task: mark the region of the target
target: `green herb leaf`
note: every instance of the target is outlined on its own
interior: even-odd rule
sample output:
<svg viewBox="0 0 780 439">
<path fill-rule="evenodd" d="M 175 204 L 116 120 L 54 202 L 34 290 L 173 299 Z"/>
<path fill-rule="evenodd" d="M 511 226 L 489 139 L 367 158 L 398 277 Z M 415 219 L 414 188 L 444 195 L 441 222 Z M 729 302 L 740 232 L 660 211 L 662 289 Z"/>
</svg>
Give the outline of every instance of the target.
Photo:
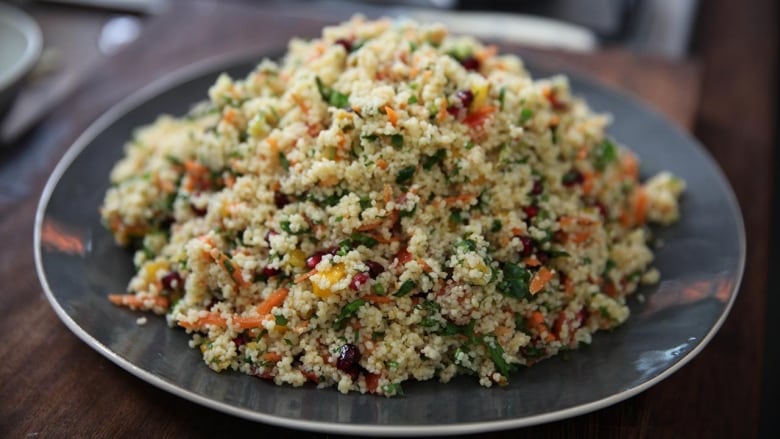
<svg viewBox="0 0 780 439">
<path fill-rule="evenodd" d="M 356 232 L 351 235 L 350 239 L 355 247 L 362 245 L 368 248 L 374 247 L 378 242 L 376 239 L 366 234 Z"/>
<path fill-rule="evenodd" d="M 427 155 L 423 157 L 422 162 L 423 169 L 428 170 L 432 169 L 435 165 L 442 162 L 446 157 L 446 149 L 438 149 L 433 155 L 427 156 Z"/>
<path fill-rule="evenodd" d="M 334 321 L 334 325 L 336 329 L 341 330 L 346 326 L 347 320 L 355 315 L 360 307 L 367 303 L 365 299 L 358 299 L 349 303 L 343 307 L 338 317 Z"/>
<path fill-rule="evenodd" d="M 399 134 L 393 134 L 391 137 L 391 142 L 394 148 L 399 149 L 403 147 L 404 140 L 403 135 Z"/>
<path fill-rule="evenodd" d="M 280 151 L 278 154 L 279 159 L 280 163 L 285 171 L 289 171 L 290 166 L 290 162 L 289 161 L 284 153 Z"/>
<path fill-rule="evenodd" d="M 396 178 L 396 184 L 407 184 L 413 177 L 416 171 L 416 166 L 407 166 L 399 171 Z"/>
<path fill-rule="evenodd" d="M 533 117 L 534 113 L 533 111 L 527 108 L 523 108 L 521 111 L 520 119 L 519 120 L 520 124 L 523 124 L 529 120 Z"/>
<path fill-rule="evenodd" d="M 349 95 L 341 93 L 337 91 L 333 90 L 328 101 L 330 105 L 339 108 L 347 108 L 349 105 L 349 101 L 348 103 Z"/>
<path fill-rule="evenodd" d="M 506 89 L 505 87 L 501 87 L 499 94 L 498 101 L 499 99 L 499 109 L 502 110 L 503 110 L 504 106 L 505 95 Z"/>
<path fill-rule="evenodd" d="M 400 395 L 404 395 L 403 390 L 400 383 L 390 383 L 382 386 L 382 390 L 385 395 L 389 396 Z"/>
<path fill-rule="evenodd" d="M 413 95 L 409 97 L 407 102 L 409 105 L 416 104 L 418 101 L 416 96 Z"/>
<path fill-rule="evenodd" d="M 398 297 L 402 297 L 407 295 L 416 287 L 416 283 L 415 282 L 411 280 L 407 280 L 402 284 L 394 295 Z"/>
<path fill-rule="evenodd" d="M 509 366 L 503 356 L 504 351 L 494 336 L 483 338 L 483 343 L 487 350 L 491 359 L 501 375 L 508 378 L 510 370 Z"/>
<path fill-rule="evenodd" d="M 598 170 L 603 171 L 609 163 L 617 159 L 617 147 L 608 139 L 604 139 L 604 141 L 597 145 L 593 152 L 594 167 Z"/>
<path fill-rule="evenodd" d="M 503 275 L 503 279 L 498 283 L 497 287 L 500 293 L 508 297 L 512 297 L 518 299 L 522 299 L 529 295 L 530 272 L 514 264 L 505 264 L 502 269 Z"/>
<path fill-rule="evenodd" d="M 494 219 L 491 226 L 491 232 L 495 233 L 500 231 L 502 227 L 502 222 L 498 219 Z"/>
<path fill-rule="evenodd" d="M 291 229 L 291 225 L 290 221 L 286 220 L 284 220 L 280 222 L 280 228 L 285 232 L 291 235 L 300 235 L 305 234 L 310 232 L 310 229 L 304 229 L 296 231 L 292 231 Z"/>
<path fill-rule="evenodd" d="M 282 326 L 286 326 L 288 322 L 288 319 L 282 315 L 274 315 L 276 325 Z"/>
</svg>

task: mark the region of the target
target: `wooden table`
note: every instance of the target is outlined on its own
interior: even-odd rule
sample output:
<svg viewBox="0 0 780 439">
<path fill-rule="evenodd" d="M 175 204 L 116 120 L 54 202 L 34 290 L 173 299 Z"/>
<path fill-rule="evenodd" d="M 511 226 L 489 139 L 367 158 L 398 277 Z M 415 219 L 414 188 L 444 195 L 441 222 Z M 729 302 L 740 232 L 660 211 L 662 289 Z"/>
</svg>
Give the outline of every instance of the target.
<svg viewBox="0 0 780 439">
<path fill-rule="evenodd" d="M 0 348 L 0 437 L 186 437 L 266 435 L 277 437 L 298 436 L 297 432 L 242 420 L 190 403 L 143 382 L 108 361 L 72 335 L 57 318 L 44 297 L 34 269 L 32 242 L 32 224 L 40 191 L 59 157 L 86 126 L 120 99 L 149 82 L 177 68 L 216 54 L 279 48 L 292 35 L 314 36 L 324 21 L 310 12 L 307 18 L 296 17 L 289 8 L 250 7 L 233 3 L 217 8 L 205 1 L 195 7 L 151 18 L 139 40 L 95 69 L 75 92 L 14 149 L 0 153 L 0 261 L 0 334 L 4 335 Z M 749 241 L 747 270 L 737 302 L 720 332 L 698 357 L 660 384 L 628 400 L 593 413 L 545 425 L 487 435 L 493 437 L 752 437 L 758 435 L 770 207 L 769 194 L 762 190 L 771 181 L 771 99 L 764 88 L 772 84 L 773 42 L 766 43 L 765 32 L 774 32 L 772 2 L 768 1 L 742 9 L 723 0 L 705 4 L 698 37 L 699 61 L 672 62 L 610 49 L 589 55 L 521 49 L 522 53 L 555 68 L 578 70 L 636 94 L 700 138 L 726 172 L 743 206 Z M 739 38 L 728 39 L 717 32 L 724 18 L 748 31 Z M 750 43 L 753 56 L 748 57 L 739 52 Z M 724 82 L 733 79 L 740 87 L 724 88 Z M 732 120 L 736 114 L 751 115 Z"/>
</svg>

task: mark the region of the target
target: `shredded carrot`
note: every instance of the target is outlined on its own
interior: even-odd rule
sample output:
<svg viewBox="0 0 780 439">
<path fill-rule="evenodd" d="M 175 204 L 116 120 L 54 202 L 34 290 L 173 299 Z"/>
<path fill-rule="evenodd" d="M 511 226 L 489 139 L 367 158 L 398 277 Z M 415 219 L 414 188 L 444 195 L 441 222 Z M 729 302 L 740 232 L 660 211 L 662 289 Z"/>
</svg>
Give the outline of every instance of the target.
<svg viewBox="0 0 780 439">
<path fill-rule="evenodd" d="M 560 217 L 558 221 L 561 228 L 568 228 L 575 224 L 576 222 L 576 217 L 568 215 L 565 215 Z"/>
<path fill-rule="evenodd" d="M 578 233 L 574 233 L 571 237 L 571 241 L 577 244 L 583 243 L 589 239 L 591 235 L 590 232 L 576 232 Z"/>
<path fill-rule="evenodd" d="M 367 231 L 373 230 L 377 228 L 382 225 L 383 221 L 379 220 L 380 221 L 376 221 L 369 223 L 364 224 L 357 228 L 357 230 L 362 232 Z"/>
<path fill-rule="evenodd" d="M 595 187 L 595 183 L 596 179 L 594 173 L 590 172 L 583 172 L 583 178 L 582 189 L 584 195 L 590 195 Z"/>
<path fill-rule="evenodd" d="M 546 341 L 552 341 L 556 338 L 550 331 L 544 320 L 544 316 L 538 311 L 534 311 L 531 315 L 529 319 L 529 326 L 537 330 L 540 334 L 546 332 L 547 334 Z"/>
<path fill-rule="evenodd" d="M 588 151 L 587 146 L 583 145 L 578 149 L 577 155 L 578 156 L 576 156 L 578 160 L 585 160 L 587 157 Z"/>
<path fill-rule="evenodd" d="M 539 311 L 533 311 L 530 317 L 529 318 L 529 322 L 530 326 L 535 328 L 541 326 L 539 325 L 544 325 L 544 318 L 543 314 Z"/>
<path fill-rule="evenodd" d="M 531 256 L 524 259 L 523 261 L 526 266 L 533 267 L 539 266 L 542 264 L 541 263 L 535 256 Z"/>
<path fill-rule="evenodd" d="M 481 62 L 483 62 L 488 59 L 496 55 L 498 51 L 497 46 L 493 45 L 489 45 L 478 51 L 474 55 L 475 58 Z"/>
<path fill-rule="evenodd" d="M 227 123 L 231 125 L 235 125 L 237 121 L 238 113 L 234 108 L 230 107 L 228 107 L 225 111 L 223 116 L 223 120 Z"/>
<path fill-rule="evenodd" d="M 377 304 L 387 304 L 392 302 L 391 298 L 387 296 L 372 295 L 368 295 L 366 296 L 362 296 L 362 300 L 363 299 L 372 303 Z"/>
<path fill-rule="evenodd" d="M 163 296 L 152 296 L 140 297 L 134 294 L 109 294 L 108 298 L 110 302 L 116 305 L 128 307 L 132 309 L 146 307 L 145 302 L 152 301 L 153 305 L 168 309 L 169 302 L 168 298 Z"/>
<path fill-rule="evenodd" d="M 574 285 L 573 281 L 570 277 L 566 276 L 564 282 L 564 290 L 567 295 L 571 295 L 573 293 L 574 289 Z"/>
<path fill-rule="evenodd" d="M 616 287 L 613 282 L 609 281 L 604 283 L 604 291 L 608 296 L 613 297 L 617 297 L 618 295 L 618 291 Z"/>
<path fill-rule="evenodd" d="M 399 239 L 391 238 L 386 238 L 380 234 L 378 233 L 371 233 L 373 234 L 368 234 L 378 242 L 384 244 L 388 244 L 396 241 Z"/>
<path fill-rule="evenodd" d="M 648 197 L 645 188 L 640 186 L 635 192 L 635 202 L 634 219 L 637 224 L 642 224 L 646 221 L 646 217 L 648 208 Z"/>
<path fill-rule="evenodd" d="M 210 252 L 208 253 L 211 258 L 221 266 L 233 279 L 239 287 L 246 287 L 250 284 L 244 278 L 241 271 L 237 268 L 232 260 L 224 253 L 215 248 Z"/>
<path fill-rule="evenodd" d="M 521 236 L 523 233 L 522 229 L 518 228 L 520 227 L 515 227 L 513 228 L 512 229 L 512 234 L 515 236 Z"/>
<path fill-rule="evenodd" d="M 371 393 L 376 393 L 378 388 L 379 380 L 381 376 L 377 374 L 372 373 L 368 373 L 365 375 L 365 379 L 367 390 Z"/>
<path fill-rule="evenodd" d="M 197 330 L 203 329 L 207 324 L 208 326 L 225 327 L 226 325 L 226 319 L 217 313 L 210 313 L 205 316 L 198 318 L 195 322 L 189 323 L 191 322 L 182 321 L 178 322 L 179 326 L 186 328 L 186 329 Z"/>
<path fill-rule="evenodd" d="M 292 94 L 291 97 L 296 104 L 300 107 L 303 112 L 304 113 L 308 113 L 309 109 L 309 108 L 305 101 L 301 97 L 296 94 Z"/>
<path fill-rule="evenodd" d="M 378 159 L 377 159 L 376 163 L 379 168 L 383 170 L 386 170 L 388 166 L 388 162 L 384 159 L 380 158 Z"/>
<path fill-rule="evenodd" d="M 320 383 L 319 382 L 319 377 L 315 372 L 302 370 L 301 372 L 303 376 L 307 378 L 307 380 L 308 380 L 316 384 Z"/>
<path fill-rule="evenodd" d="M 414 257 L 406 248 L 402 248 L 396 255 L 395 257 L 398 261 L 400 265 L 406 264 L 408 262 L 415 258 Z"/>
<path fill-rule="evenodd" d="M 302 274 L 294 279 L 293 282 L 297 284 L 298 284 L 313 276 L 318 273 L 316 269 L 315 269 Z"/>
<path fill-rule="evenodd" d="M 635 155 L 625 152 L 621 157 L 621 167 L 623 174 L 632 178 L 636 180 L 639 176 L 639 168 L 638 161 Z"/>
<path fill-rule="evenodd" d="M 445 198 L 445 204 L 450 206 L 457 204 L 461 202 L 465 204 L 470 204 L 477 197 L 472 194 L 464 194 L 460 195 L 448 197 Z"/>
<path fill-rule="evenodd" d="M 383 107 L 388 119 L 393 126 L 396 126 L 398 121 L 398 116 L 396 112 L 388 105 L 387 105 Z"/>
<path fill-rule="evenodd" d="M 385 184 L 384 189 L 384 200 L 385 204 L 389 203 L 392 199 L 392 189 L 390 185 L 389 184 Z"/>
<path fill-rule="evenodd" d="M 546 267 L 541 267 L 537 272 L 532 279 L 530 283 L 529 290 L 531 294 L 535 294 L 541 291 L 553 277 L 554 271 L 549 269 Z"/>
<path fill-rule="evenodd" d="M 436 118 L 438 122 L 440 122 L 444 121 L 448 113 L 447 112 L 447 101 L 446 99 L 442 99 L 438 113 Z"/>
<path fill-rule="evenodd" d="M 276 352 L 270 352 L 270 351 L 263 354 L 262 357 L 265 361 L 272 362 L 277 362 L 281 360 L 282 359 L 282 355 Z"/>
<path fill-rule="evenodd" d="M 262 316 L 269 314 L 274 307 L 279 306 L 284 302 L 290 290 L 286 288 L 280 288 L 272 292 L 257 308 L 258 314 Z"/>
<path fill-rule="evenodd" d="M 463 122 L 465 124 L 473 128 L 480 126 L 496 111 L 496 107 L 489 105 L 485 105 L 467 115 Z"/>
<path fill-rule="evenodd" d="M 429 273 L 433 271 L 433 269 L 425 260 L 420 257 L 417 257 L 416 260 L 421 267 L 422 267 L 424 272 Z"/>
</svg>

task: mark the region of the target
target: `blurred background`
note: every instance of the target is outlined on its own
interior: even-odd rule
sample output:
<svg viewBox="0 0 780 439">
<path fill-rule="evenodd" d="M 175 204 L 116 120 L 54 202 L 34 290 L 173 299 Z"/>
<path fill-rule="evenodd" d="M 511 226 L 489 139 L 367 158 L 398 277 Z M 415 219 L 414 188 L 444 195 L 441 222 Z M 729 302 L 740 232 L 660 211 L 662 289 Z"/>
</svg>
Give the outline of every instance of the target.
<svg viewBox="0 0 780 439">
<path fill-rule="evenodd" d="M 740 293 L 728 320 L 703 354 L 662 384 L 624 403 L 568 422 L 526 431 L 548 437 L 682 437 L 780 437 L 775 408 L 780 388 L 776 372 L 780 367 L 780 344 L 773 339 L 780 331 L 780 280 L 772 271 L 780 265 L 780 235 L 774 226 L 780 222 L 780 187 L 777 131 L 778 71 L 777 0 L 516 0 L 512 1 L 462 0 L 341 1 L 161 0 L 0 0 L 0 117 L 0 164 L 0 241 L 15 252 L 0 252 L 0 283 L 23 286 L 0 309 L 31 313 L 43 302 L 32 261 L 32 222 L 39 193 L 52 168 L 76 137 L 111 106 L 151 82 L 204 59 L 240 53 L 278 53 L 291 34 L 313 38 L 323 23 L 339 22 L 358 12 L 370 17 L 391 16 L 443 22 L 455 33 L 472 34 L 561 71 L 580 71 L 601 82 L 634 94 L 699 140 L 722 167 L 742 207 L 748 238 L 748 260 Z M 125 436 L 148 422 L 149 435 L 198 436 L 214 433 L 254 431 L 255 426 L 165 395 L 95 357 L 94 384 L 56 382 L 70 389 L 86 386 L 85 392 L 74 392 L 72 398 L 92 398 L 94 414 L 85 414 L 69 402 L 58 407 L 46 402 L 51 395 L 38 384 L 4 388 L 13 380 L 0 379 L 0 391 L 13 401 L 28 393 L 40 396 L 35 404 L 15 406 L 17 423 L 0 421 L 0 437 L 23 437 L 49 427 L 53 436 Z M 44 323 L 56 331 L 58 343 L 48 342 L 46 349 L 69 349 L 61 357 L 86 350 L 51 317 Z M 117 420 L 109 410 L 121 393 L 126 417 Z M 148 419 L 148 406 L 165 405 L 164 418 Z M 21 358 L 4 358 L 3 375 L 15 364 L 27 364 Z M 28 60 L 18 66 L 11 64 L 23 52 Z M 41 299 L 34 308 L 30 296 Z"/>
</svg>

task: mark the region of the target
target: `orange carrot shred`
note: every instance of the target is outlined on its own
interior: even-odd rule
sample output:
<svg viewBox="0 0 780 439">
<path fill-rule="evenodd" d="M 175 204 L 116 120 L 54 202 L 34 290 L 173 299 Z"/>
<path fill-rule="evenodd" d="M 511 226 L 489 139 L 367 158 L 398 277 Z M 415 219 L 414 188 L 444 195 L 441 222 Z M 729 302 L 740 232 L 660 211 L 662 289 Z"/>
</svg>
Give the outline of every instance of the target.
<svg viewBox="0 0 780 439">
<path fill-rule="evenodd" d="M 393 126 L 396 126 L 398 121 L 398 116 L 396 112 L 388 105 L 387 105 L 383 107 L 388 118 L 388 119 Z"/>
<path fill-rule="evenodd" d="M 546 267 L 541 267 L 537 272 L 532 279 L 530 283 L 529 290 L 531 294 L 535 294 L 541 291 L 553 277 L 554 272 Z"/>
<path fill-rule="evenodd" d="M 392 302 L 391 298 L 387 296 L 372 295 L 368 295 L 366 296 L 362 296 L 363 299 L 369 302 L 377 304 L 387 304 Z"/>
<path fill-rule="evenodd" d="M 132 309 L 145 307 L 145 302 L 151 300 L 153 301 L 153 305 L 165 308 L 167 308 L 169 304 L 168 298 L 161 296 L 154 296 L 140 297 L 134 294 L 109 294 L 108 298 L 111 303 L 115 305 L 128 307 Z"/>
<path fill-rule="evenodd" d="M 259 315 L 264 316 L 270 313 L 273 308 L 282 304 L 285 300 L 290 290 L 286 288 L 280 288 L 271 293 L 257 308 Z"/>
</svg>

